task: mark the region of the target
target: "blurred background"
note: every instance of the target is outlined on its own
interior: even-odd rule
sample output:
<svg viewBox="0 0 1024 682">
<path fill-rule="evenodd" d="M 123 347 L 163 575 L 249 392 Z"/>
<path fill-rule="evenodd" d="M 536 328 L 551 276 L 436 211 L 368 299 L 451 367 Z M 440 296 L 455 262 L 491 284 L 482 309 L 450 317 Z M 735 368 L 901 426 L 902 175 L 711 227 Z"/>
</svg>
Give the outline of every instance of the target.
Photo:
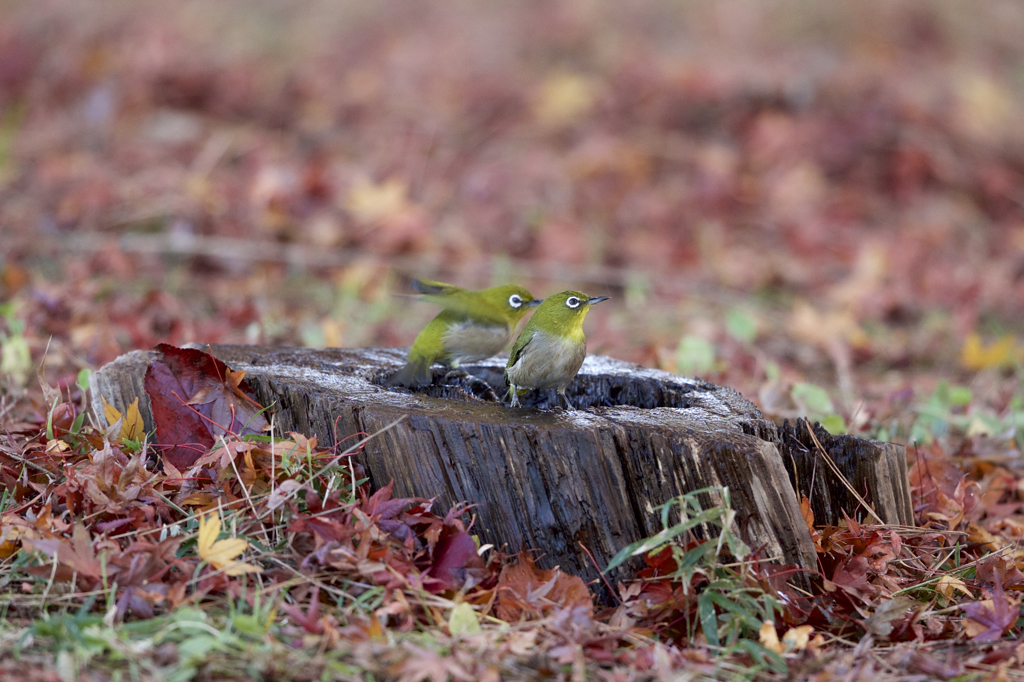
<svg viewBox="0 0 1024 682">
<path fill-rule="evenodd" d="M 590 351 L 736 386 L 775 416 L 822 415 L 851 428 L 895 438 L 900 409 L 948 385 L 968 385 L 998 413 L 1020 392 L 1024 306 L 1024 7 L 1020 2 L 743 0 L 700 1 L 569 0 L 356 2 L 333 0 L 271 1 L 29 0 L 0 2 L 0 369 L 8 396 L 32 386 L 45 352 L 47 377 L 64 385 L 130 349 L 195 342 L 322 346 L 408 345 L 436 310 L 407 296 L 409 277 L 424 277 L 476 288 L 515 280 L 541 296 L 571 287 L 612 298 L 586 320 Z"/>
</svg>

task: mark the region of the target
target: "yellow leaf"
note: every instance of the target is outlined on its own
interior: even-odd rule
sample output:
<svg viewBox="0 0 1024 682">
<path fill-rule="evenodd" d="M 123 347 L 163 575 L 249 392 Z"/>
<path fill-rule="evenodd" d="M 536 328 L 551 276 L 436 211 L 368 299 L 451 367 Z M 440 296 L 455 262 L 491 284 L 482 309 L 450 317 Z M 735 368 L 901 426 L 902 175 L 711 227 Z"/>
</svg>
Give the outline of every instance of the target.
<svg viewBox="0 0 1024 682">
<path fill-rule="evenodd" d="M 230 567 L 225 571 L 226 575 L 234 577 L 237 576 L 250 573 L 262 573 L 262 568 L 256 566 L 245 562 L 237 562 Z"/>
<path fill-rule="evenodd" d="M 964 434 L 969 438 L 972 438 L 976 436 L 991 436 L 995 435 L 995 431 L 991 424 L 976 416 L 969 424 Z"/>
<path fill-rule="evenodd" d="M 211 547 L 203 558 L 219 568 L 223 568 L 244 552 L 248 547 L 248 541 L 238 538 L 228 538 L 217 542 Z"/>
<path fill-rule="evenodd" d="M 345 324 L 338 320 L 324 319 L 321 323 L 321 331 L 323 335 L 323 341 L 324 347 L 330 348 L 341 347 L 343 344 Z"/>
<path fill-rule="evenodd" d="M 4 560 L 10 557 L 15 552 L 18 550 L 18 544 L 12 540 L 5 540 L 0 543 L 0 560 Z"/>
<path fill-rule="evenodd" d="M 952 600 L 957 590 L 961 591 L 969 597 L 973 599 L 973 595 L 964 582 L 958 578 L 948 575 L 943 575 L 936 585 L 936 589 L 948 600 Z"/>
<path fill-rule="evenodd" d="M 957 119 L 961 126 L 974 136 L 989 141 L 998 139 L 1008 125 L 1012 125 L 1016 108 L 1012 91 L 1005 84 L 982 73 L 974 72 L 966 72 L 957 75 L 953 80 L 957 97 Z"/>
<path fill-rule="evenodd" d="M 209 504 L 215 500 L 216 498 L 209 493 L 203 492 L 199 492 L 191 494 L 183 500 L 179 502 L 179 506 L 204 506 Z"/>
<path fill-rule="evenodd" d="M 765 621 L 760 628 L 759 635 L 760 643 L 766 648 L 780 654 L 788 651 L 803 650 L 808 647 L 810 640 L 810 635 L 813 630 L 813 626 L 807 625 L 790 628 L 785 634 L 781 642 L 773 622 Z"/>
<path fill-rule="evenodd" d="M 114 407 L 108 404 L 104 397 L 100 396 L 104 407 L 104 413 L 108 426 L 114 425 L 122 416 L 120 412 Z"/>
<path fill-rule="evenodd" d="M 197 546 L 197 552 L 199 557 L 218 569 L 225 570 L 226 575 L 235 576 L 247 573 L 255 573 L 262 572 L 261 568 L 249 564 L 233 561 L 248 548 L 248 542 L 240 538 L 230 538 L 222 540 L 216 540 L 220 532 L 221 524 L 220 520 L 216 513 L 210 513 L 200 517 Z"/>
<path fill-rule="evenodd" d="M 6 559 L 17 551 L 23 538 L 32 539 L 38 539 L 40 536 L 37 531 L 21 518 L 15 515 L 8 515 L 0 519 L 0 560 Z"/>
<path fill-rule="evenodd" d="M 45 452 L 48 454 L 58 454 L 69 450 L 70 446 L 63 440 L 55 439 L 47 442 Z"/>
<path fill-rule="evenodd" d="M 369 625 L 366 629 L 366 634 L 371 638 L 375 639 L 382 638 L 384 634 L 384 631 L 382 626 L 376 615 L 371 615 Z"/>
<path fill-rule="evenodd" d="M 534 108 L 535 115 L 542 124 L 558 127 L 574 123 L 589 112 L 596 100 L 597 88 L 591 80 L 578 74 L 566 73 L 557 73 L 548 77 L 541 86 Z"/>
<path fill-rule="evenodd" d="M 759 632 L 759 639 L 761 644 L 766 648 L 777 653 L 781 653 L 785 650 L 783 645 L 780 641 L 774 623 L 770 621 L 764 621 Z"/>
<path fill-rule="evenodd" d="M 145 433 L 144 423 L 139 408 L 139 399 L 137 396 L 125 413 L 120 436 L 121 440 L 141 441 Z"/>
<path fill-rule="evenodd" d="M 114 425 L 118 420 L 123 418 L 121 429 L 118 437 L 119 441 L 130 440 L 139 441 L 143 438 L 145 431 L 144 423 L 139 408 L 139 400 L 137 396 L 124 415 L 114 407 L 108 404 L 105 398 L 101 397 L 104 408 L 104 413 L 108 426 Z"/>
<path fill-rule="evenodd" d="M 985 346 L 977 333 L 971 333 L 964 342 L 961 354 L 961 363 L 966 369 L 975 370 L 996 367 L 1007 367 L 1015 365 L 1020 357 L 1020 353 L 1012 336 L 1005 336 L 1001 339 Z"/>
<path fill-rule="evenodd" d="M 214 515 L 205 515 L 200 518 L 197 545 L 197 550 L 201 558 L 206 558 L 216 539 L 220 532 L 221 523 L 218 516 Z"/>
<path fill-rule="evenodd" d="M 791 628 L 786 632 L 783 638 L 783 642 L 786 646 L 787 650 L 804 650 L 808 645 L 813 627 L 809 625 L 805 625 Z"/>
<path fill-rule="evenodd" d="M 454 637 L 460 634 L 474 635 L 482 632 L 478 616 L 472 606 L 465 602 L 461 602 L 453 608 L 448 620 L 449 630 Z"/>
<path fill-rule="evenodd" d="M 345 208 L 358 221 L 362 223 L 372 223 L 395 217 L 402 213 L 408 208 L 407 187 L 403 181 L 397 178 L 393 178 L 379 184 L 364 180 L 354 184 L 345 199 Z"/>
</svg>

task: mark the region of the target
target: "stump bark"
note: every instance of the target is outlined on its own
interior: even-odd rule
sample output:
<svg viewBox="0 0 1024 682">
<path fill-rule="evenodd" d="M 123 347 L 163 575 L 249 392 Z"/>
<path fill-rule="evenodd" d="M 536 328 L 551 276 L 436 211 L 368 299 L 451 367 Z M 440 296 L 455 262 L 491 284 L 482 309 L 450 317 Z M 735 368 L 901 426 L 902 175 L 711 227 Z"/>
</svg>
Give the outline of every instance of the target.
<svg viewBox="0 0 1024 682">
<path fill-rule="evenodd" d="M 679 494 L 712 486 L 729 486 L 738 534 L 766 558 L 815 570 L 817 557 L 795 491 L 807 492 L 819 522 L 835 522 L 845 514 L 864 519 L 864 507 L 838 481 L 840 472 L 886 523 L 911 523 L 904 448 L 817 432 L 818 448 L 804 423 L 779 428 L 735 390 L 598 356 L 590 356 L 567 393 L 579 411 L 552 409 L 558 402 L 553 391 L 530 393 L 523 409 L 508 408 L 494 399 L 503 394 L 503 361 L 495 359 L 465 367 L 469 378 L 446 377 L 440 367 L 434 370 L 434 384 L 418 392 L 384 387 L 380 382 L 404 363 L 405 349 L 316 349 L 212 346 L 212 353 L 235 370 L 243 370 L 263 405 L 274 405 L 274 419 L 281 432 L 297 431 L 329 444 L 353 434 L 384 432 L 369 441 L 360 457 L 375 488 L 393 481 L 397 496 L 438 497 L 434 507 L 442 513 L 459 502 L 475 503 L 480 538 L 512 553 L 522 549 L 542 549 L 541 563 L 593 580 L 623 546 L 662 530 L 656 508 Z M 138 396 L 148 431 L 154 427 L 142 381 L 153 352 L 135 351 L 102 368 L 92 376 L 94 408 L 102 416 L 101 396 L 121 411 Z M 823 449 L 836 467 L 820 464 Z M 704 505 L 721 503 L 705 493 Z"/>
</svg>

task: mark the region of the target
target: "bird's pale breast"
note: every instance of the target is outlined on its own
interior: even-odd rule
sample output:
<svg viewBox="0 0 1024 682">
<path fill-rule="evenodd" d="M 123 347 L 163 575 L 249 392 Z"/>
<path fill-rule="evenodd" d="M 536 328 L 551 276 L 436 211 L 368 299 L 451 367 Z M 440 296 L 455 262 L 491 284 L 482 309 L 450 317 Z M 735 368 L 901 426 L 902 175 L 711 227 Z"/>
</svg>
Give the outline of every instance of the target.
<svg viewBox="0 0 1024 682">
<path fill-rule="evenodd" d="M 514 365 L 506 370 L 511 384 L 521 388 L 538 389 L 564 389 L 572 380 L 578 372 L 586 355 L 586 343 L 554 336 L 541 331 L 535 331 L 532 339 L 520 358 Z"/>
<path fill-rule="evenodd" d="M 488 358 L 500 352 L 510 340 L 512 331 L 510 327 L 505 326 L 481 325 L 466 321 L 449 326 L 442 336 L 442 340 L 446 353 L 456 366 L 461 363 L 474 362 Z"/>
</svg>

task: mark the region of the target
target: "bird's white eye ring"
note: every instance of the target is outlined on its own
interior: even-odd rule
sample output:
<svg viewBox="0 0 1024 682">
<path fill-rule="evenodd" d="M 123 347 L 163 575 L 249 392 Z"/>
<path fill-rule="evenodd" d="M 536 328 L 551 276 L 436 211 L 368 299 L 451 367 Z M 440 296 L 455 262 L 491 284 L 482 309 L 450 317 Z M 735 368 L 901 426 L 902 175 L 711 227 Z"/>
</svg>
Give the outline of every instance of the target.
<svg viewBox="0 0 1024 682">
<path fill-rule="evenodd" d="M 523 302 L 521 296 L 514 294 L 510 296 L 508 301 L 510 306 L 514 308 L 518 308 L 521 307 Z"/>
<path fill-rule="evenodd" d="M 566 301 L 567 306 L 574 309 L 579 307 L 581 302 L 580 299 L 574 296 L 570 296 Z"/>
</svg>

